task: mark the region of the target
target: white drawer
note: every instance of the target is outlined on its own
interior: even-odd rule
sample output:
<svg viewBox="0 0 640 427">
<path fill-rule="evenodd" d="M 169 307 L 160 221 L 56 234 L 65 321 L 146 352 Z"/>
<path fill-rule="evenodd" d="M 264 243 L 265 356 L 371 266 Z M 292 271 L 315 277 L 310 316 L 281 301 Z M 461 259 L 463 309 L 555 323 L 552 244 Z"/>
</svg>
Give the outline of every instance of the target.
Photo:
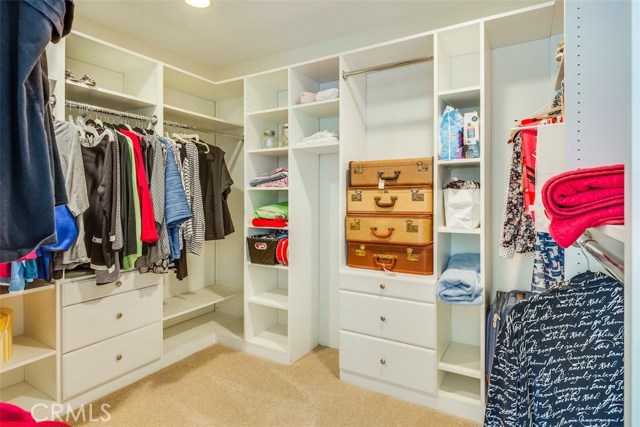
<svg viewBox="0 0 640 427">
<path fill-rule="evenodd" d="M 63 389 L 63 400 L 67 400 L 72 397 L 105 383 L 160 358 L 162 354 L 162 322 L 157 322 L 134 331 L 64 355 L 62 357 Z"/>
<path fill-rule="evenodd" d="M 367 336 L 341 331 L 340 336 L 339 349 L 340 369 L 352 372 L 417 390 L 433 394 L 436 394 L 436 355 L 435 351 Z"/>
<path fill-rule="evenodd" d="M 64 353 L 107 339 L 138 328 L 145 325 L 162 320 L 162 287 L 156 285 L 116 295 L 69 306 L 62 309 L 62 349 Z"/>
<path fill-rule="evenodd" d="M 435 303 L 435 279 L 431 276 L 401 275 L 399 274 L 393 277 L 377 272 L 369 272 L 365 271 L 361 273 L 349 271 L 340 273 L 340 289 L 371 294 L 412 300 L 426 302 Z"/>
<path fill-rule="evenodd" d="M 340 328 L 346 330 L 424 347 L 435 348 L 436 338 L 436 305 L 412 301 L 356 293 L 345 291 L 340 291 Z"/>
<path fill-rule="evenodd" d="M 96 285 L 95 279 L 77 281 L 73 282 L 63 282 L 62 287 L 62 305 L 66 306 L 92 300 L 122 293 L 141 288 L 150 286 L 161 283 L 163 276 L 149 273 L 147 274 L 141 274 L 137 272 L 128 272 L 122 274 L 119 281 L 102 285 Z"/>
</svg>

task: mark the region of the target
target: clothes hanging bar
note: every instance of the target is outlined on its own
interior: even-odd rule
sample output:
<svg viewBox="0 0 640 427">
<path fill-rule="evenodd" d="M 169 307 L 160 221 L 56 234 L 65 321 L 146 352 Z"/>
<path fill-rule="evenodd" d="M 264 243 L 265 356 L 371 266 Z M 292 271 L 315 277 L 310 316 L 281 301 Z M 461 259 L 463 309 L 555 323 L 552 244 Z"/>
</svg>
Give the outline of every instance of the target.
<svg viewBox="0 0 640 427">
<path fill-rule="evenodd" d="M 154 125 L 159 121 L 155 115 L 150 117 L 131 113 L 114 110 L 82 103 L 78 103 L 73 101 L 65 101 L 65 106 L 71 108 L 75 108 L 80 110 L 91 111 L 103 114 L 111 115 L 135 120 L 139 120 L 149 122 Z"/>
<path fill-rule="evenodd" d="M 612 275 L 621 282 L 624 283 L 624 264 L 619 258 L 606 249 L 595 240 L 591 236 L 588 232 L 584 232 L 585 239 L 580 243 L 583 247 L 590 254 Z"/>
<path fill-rule="evenodd" d="M 342 76 L 345 81 L 351 76 L 356 75 L 375 72 L 400 67 L 411 65 L 419 63 L 433 61 L 434 57 L 430 56 L 428 57 L 422 57 L 409 60 L 401 61 L 382 65 L 365 68 L 359 70 L 349 71 L 343 71 Z"/>
<path fill-rule="evenodd" d="M 196 126 L 190 126 L 186 124 L 178 122 L 168 120 L 164 120 L 163 122 L 165 126 L 176 128 L 194 130 L 192 131 L 197 131 Z M 244 141 L 244 135 L 238 135 L 223 133 L 214 132 L 210 132 L 206 131 L 206 133 L 218 136 Z"/>
</svg>

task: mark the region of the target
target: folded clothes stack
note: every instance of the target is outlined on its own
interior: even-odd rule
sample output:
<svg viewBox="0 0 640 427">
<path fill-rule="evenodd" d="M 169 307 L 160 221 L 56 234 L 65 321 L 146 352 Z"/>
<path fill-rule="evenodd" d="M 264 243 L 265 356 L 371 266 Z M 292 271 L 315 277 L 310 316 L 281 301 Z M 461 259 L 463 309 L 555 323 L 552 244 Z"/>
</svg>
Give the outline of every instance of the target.
<svg viewBox="0 0 640 427">
<path fill-rule="evenodd" d="M 339 141 L 338 134 L 327 130 L 323 130 L 305 138 L 299 144 L 306 144 L 327 143 L 334 143 Z"/>
<path fill-rule="evenodd" d="M 252 218 L 252 226 L 256 227 L 267 228 L 284 228 L 288 226 L 288 220 L 283 218 L 275 218 L 271 219 L 259 218 Z"/>
<path fill-rule="evenodd" d="M 542 199 L 546 214 L 550 220 L 549 231 L 554 240 L 563 248 L 567 248 L 577 241 L 587 228 L 615 224 L 624 224 L 624 164 L 575 170 L 556 175 L 548 180 L 542 190 Z"/>
<path fill-rule="evenodd" d="M 445 302 L 453 304 L 470 305 L 480 305 L 483 301 L 483 288 L 480 283 L 480 255 L 475 253 L 453 254 L 449 260 L 446 270 L 441 275 L 437 283 L 436 293 L 439 299 Z"/>
<path fill-rule="evenodd" d="M 250 186 L 259 188 L 266 187 L 288 187 L 288 168 L 277 168 L 273 170 L 258 176 L 250 181 Z"/>
<path fill-rule="evenodd" d="M 277 219 L 288 220 L 288 201 L 267 205 L 259 208 L 254 211 L 254 217 L 257 218 L 272 220 L 273 219 Z"/>
<path fill-rule="evenodd" d="M 302 104 L 332 99 L 338 98 L 339 94 L 339 90 L 336 88 L 331 88 L 329 89 L 323 90 L 316 93 L 314 92 L 308 92 L 306 91 L 301 93 L 298 98 L 298 103 Z"/>
</svg>

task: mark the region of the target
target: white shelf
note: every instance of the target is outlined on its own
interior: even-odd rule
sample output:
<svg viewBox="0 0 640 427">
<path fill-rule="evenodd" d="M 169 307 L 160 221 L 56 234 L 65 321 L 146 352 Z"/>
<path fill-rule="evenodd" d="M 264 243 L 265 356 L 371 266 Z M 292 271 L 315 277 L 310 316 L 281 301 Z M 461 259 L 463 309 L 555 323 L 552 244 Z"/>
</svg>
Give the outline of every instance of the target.
<svg viewBox="0 0 640 427">
<path fill-rule="evenodd" d="M 155 106 L 153 102 L 134 96 L 102 88 L 98 86 L 92 87 L 66 80 L 65 82 L 66 98 L 71 101 L 90 104 L 92 105 L 124 111 L 128 111 Z"/>
<path fill-rule="evenodd" d="M 197 131 L 206 132 L 227 132 L 240 131 L 243 129 L 243 125 L 239 123 L 235 123 L 231 122 L 211 116 L 191 111 L 178 107 L 172 105 L 164 104 L 164 119 L 171 121 L 180 122 L 195 127 Z M 239 140 L 242 135 L 238 135 Z"/>
<path fill-rule="evenodd" d="M 301 143 L 294 146 L 292 150 L 303 152 L 310 152 L 318 154 L 338 154 L 340 149 L 340 145 L 339 141 L 334 143 Z"/>
<path fill-rule="evenodd" d="M 461 234 L 465 234 L 480 235 L 481 233 L 481 228 L 471 229 L 473 230 L 462 229 L 452 228 L 444 226 L 440 226 L 439 228 L 438 226 L 438 232 L 442 233 Z"/>
<path fill-rule="evenodd" d="M 37 404 L 44 405 L 50 409 L 52 404 L 56 403 L 53 399 L 35 388 L 26 382 L 22 382 L 5 388 L 0 389 L 0 401 L 6 402 L 20 407 L 29 410 Z M 41 416 L 43 414 L 37 414 Z"/>
<path fill-rule="evenodd" d="M 0 299 L 15 297 L 37 292 L 51 290 L 54 288 L 54 285 L 50 283 L 38 280 L 28 284 L 27 284 L 24 290 L 20 292 L 9 292 L 9 286 L 0 285 Z"/>
<path fill-rule="evenodd" d="M 268 109 L 250 113 L 247 116 L 251 118 L 258 118 L 267 121 L 275 123 L 283 123 L 283 124 L 288 122 L 288 107 L 277 107 L 279 108 Z"/>
<path fill-rule="evenodd" d="M 288 227 L 259 227 L 251 225 L 248 225 L 247 228 L 252 229 L 271 230 L 288 230 Z"/>
<path fill-rule="evenodd" d="M 248 300 L 249 304 L 250 303 L 256 304 L 283 310 L 288 310 L 288 290 L 286 289 L 275 288 L 268 291 L 250 298 Z"/>
<path fill-rule="evenodd" d="M 0 373 L 6 372 L 10 370 L 30 364 L 46 358 L 52 356 L 56 355 L 56 350 L 51 348 L 44 344 L 26 335 L 21 335 L 13 337 L 13 352 L 12 356 L 7 362 L 0 365 Z"/>
<path fill-rule="evenodd" d="M 454 373 L 447 373 L 440 387 L 439 394 L 440 395 L 472 404 L 481 404 L 480 387 L 480 380 L 464 376 L 458 375 Z"/>
<path fill-rule="evenodd" d="M 284 157 L 288 155 L 289 147 L 279 147 L 277 148 L 265 149 L 261 149 L 247 150 L 247 154 L 267 156 L 274 157 Z"/>
<path fill-rule="evenodd" d="M 302 104 L 297 105 L 293 106 L 293 110 L 297 112 L 301 112 L 305 114 L 319 118 L 335 117 L 339 115 L 339 98 L 334 98 L 310 103 Z"/>
<path fill-rule="evenodd" d="M 625 225 L 605 225 L 597 227 L 591 229 L 599 232 L 611 238 L 620 242 L 625 243 L 626 241 L 626 230 Z"/>
<path fill-rule="evenodd" d="M 480 108 L 480 86 L 471 86 L 467 87 L 441 91 L 438 94 L 439 99 L 446 104 L 448 104 L 455 108 L 462 109 L 475 107 Z"/>
<path fill-rule="evenodd" d="M 445 160 L 439 160 L 437 165 L 444 167 L 480 167 L 480 158 L 473 158 L 471 159 L 467 159 Z"/>
<path fill-rule="evenodd" d="M 461 343 L 450 342 L 444 355 L 438 365 L 438 369 L 468 377 L 479 379 L 481 378 L 480 359 L 480 347 Z"/>
<path fill-rule="evenodd" d="M 249 187 L 245 189 L 248 191 L 288 191 L 289 187 Z"/>
<path fill-rule="evenodd" d="M 288 327 L 285 325 L 277 325 L 268 329 L 249 339 L 249 342 L 277 351 L 287 353 L 288 351 Z"/>
<path fill-rule="evenodd" d="M 221 286 L 210 286 L 165 299 L 163 303 L 163 320 L 169 320 L 221 302 L 241 294 L 240 290 L 233 288 Z"/>
<path fill-rule="evenodd" d="M 279 270 L 288 270 L 288 266 L 280 265 L 281 264 L 271 265 L 257 264 L 255 263 L 247 262 L 248 265 L 262 268 L 274 269 Z"/>
</svg>

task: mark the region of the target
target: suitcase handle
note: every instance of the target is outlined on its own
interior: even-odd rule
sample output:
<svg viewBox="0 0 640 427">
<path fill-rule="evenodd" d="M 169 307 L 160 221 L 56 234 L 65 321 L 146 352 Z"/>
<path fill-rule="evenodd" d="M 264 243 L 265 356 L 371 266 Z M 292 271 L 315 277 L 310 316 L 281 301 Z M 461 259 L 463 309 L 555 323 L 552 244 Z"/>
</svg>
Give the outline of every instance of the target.
<svg viewBox="0 0 640 427">
<path fill-rule="evenodd" d="M 377 195 L 374 199 L 377 206 L 381 208 L 389 208 L 394 207 L 396 202 L 398 198 L 397 196 L 393 196 L 390 198 L 390 202 L 381 202 L 381 197 Z"/>
<path fill-rule="evenodd" d="M 397 169 L 394 173 L 393 177 L 385 177 L 384 175 L 384 171 L 378 171 L 377 175 L 380 180 L 386 180 L 384 181 L 391 180 L 397 180 L 399 177 L 401 173 L 401 171 L 397 171 Z"/>
<path fill-rule="evenodd" d="M 370 227 L 371 232 L 375 237 L 385 239 L 385 238 L 389 238 L 393 233 L 395 229 L 393 228 L 387 228 L 387 233 L 381 234 L 380 235 L 377 231 L 377 227 Z"/>
<path fill-rule="evenodd" d="M 395 267 L 397 260 L 396 256 L 380 254 L 373 254 L 374 260 L 376 265 L 379 269 L 387 271 L 387 270 L 392 271 Z M 380 261 L 384 259 L 386 261 Z"/>
</svg>

